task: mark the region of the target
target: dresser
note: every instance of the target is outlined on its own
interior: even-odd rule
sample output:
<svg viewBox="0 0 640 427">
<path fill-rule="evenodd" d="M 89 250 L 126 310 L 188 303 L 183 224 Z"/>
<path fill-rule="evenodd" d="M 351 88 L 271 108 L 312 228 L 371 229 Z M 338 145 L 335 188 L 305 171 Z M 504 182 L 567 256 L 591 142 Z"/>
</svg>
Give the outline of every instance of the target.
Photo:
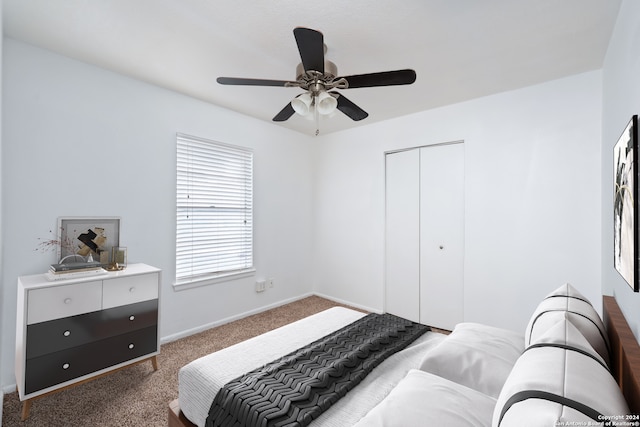
<svg viewBox="0 0 640 427">
<path fill-rule="evenodd" d="M 144 264 L 129 264 L 126 269 L 102 275 L 51 281 L 43 274 L 19 277 L 17 295 L 16 349 L 15 370 L 19 396 L 23 404 L 22 419 L 27 419 L 32 400 L 70 386 L 76 385 L 134 364 L 150 360 L 154 370 L 158 369 L 156 357 L 160 351 L 159 328 L 159 297 L 160 269 Z"/>
</svg>

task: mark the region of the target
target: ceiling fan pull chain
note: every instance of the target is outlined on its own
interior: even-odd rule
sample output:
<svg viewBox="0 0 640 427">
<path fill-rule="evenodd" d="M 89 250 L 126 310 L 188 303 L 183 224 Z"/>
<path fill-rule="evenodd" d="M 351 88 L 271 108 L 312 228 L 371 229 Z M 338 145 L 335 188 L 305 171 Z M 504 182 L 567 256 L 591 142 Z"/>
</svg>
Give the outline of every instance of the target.
<svg viewBox="0 0 640 427">
<path fill-rule="evenodd" d="M 314 107 L 315 105 L 314 111 L 316 127 L 315 136 L 318 136 L 319 134 L 319 113 L 317 103 L 317 96 L 314 96 L 313 99 Z"/>
</svg>

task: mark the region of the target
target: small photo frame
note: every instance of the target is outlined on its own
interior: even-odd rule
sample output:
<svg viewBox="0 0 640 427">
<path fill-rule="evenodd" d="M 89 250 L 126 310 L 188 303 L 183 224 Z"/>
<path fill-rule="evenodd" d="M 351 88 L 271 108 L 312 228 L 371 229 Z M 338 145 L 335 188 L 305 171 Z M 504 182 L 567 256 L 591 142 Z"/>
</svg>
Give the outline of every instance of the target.
<svg viewBox="0 0 640 427">
<path fill-rule="evenodd" d="M 112 249 L 111 265 L 116 269 L 120 270 L 126 268 L 127 264 L 127 247 L 115 246 Z"/>
<path fill-rule="evenodd" d="M 639 236 L 639 229 L 638 216 L 639 212 L 638 201 L 638 116 L 634 115 L 625 128 L 614 147 L 614 204 L 613 208 L 614 214 L 614 267 L 636 293 L 640 290 Z"/>
<path fill-rule="evenodd" d="M 120 217 L 60 217 L 58 220 L 58 228 L 60 235 L 60 242 L 58 254 L 59 263 L 64 260 L 73 258 L 75 262 L 80 259 L 88 260 L 90 255 L 93 260 L 106 264 L 110 263 L 110 256 L 114 247 L 119 247 L 120 243 Z"/>
</svg>

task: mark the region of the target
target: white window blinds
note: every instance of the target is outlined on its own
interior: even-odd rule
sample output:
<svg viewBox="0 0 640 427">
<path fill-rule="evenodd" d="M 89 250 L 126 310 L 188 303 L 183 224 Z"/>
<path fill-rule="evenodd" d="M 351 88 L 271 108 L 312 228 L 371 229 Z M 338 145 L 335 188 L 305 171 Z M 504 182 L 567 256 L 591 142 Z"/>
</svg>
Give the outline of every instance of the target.
<svg viewBox="0 0 640 427">
<path fill-rule="evenodd" d="M 177 134 L 177 211 L 176 244 L 176 284 L 191 282 L 251 269 L 253 262 L 253 225 L 252 210 L 253 188 L 253 154 L 251 150 L 185 135 Z"/>
</svg>

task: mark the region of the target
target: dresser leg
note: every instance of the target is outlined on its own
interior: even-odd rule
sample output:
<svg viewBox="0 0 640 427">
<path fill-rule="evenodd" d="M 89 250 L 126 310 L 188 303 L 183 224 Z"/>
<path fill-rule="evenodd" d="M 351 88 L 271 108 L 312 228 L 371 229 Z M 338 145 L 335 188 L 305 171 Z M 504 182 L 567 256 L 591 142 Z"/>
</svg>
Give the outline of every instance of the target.
<svg viewBox="0 0 640 427">
<path fill-rule="evenodd" d="M 155 370 L 156 372 L 159 368 L 158 367 L 157 356 L 153 356 L 151 359 L 152 364 L 154 372 Z"/>
<path fill-rule="evenodd" d="M 31 399 L 28 399 L 23 402 L 23 404 L 21 416 L 21 420 L 24 421 L 29 417 L 29 415 L 31 404 L 32 403 Z"/>
</svg>

